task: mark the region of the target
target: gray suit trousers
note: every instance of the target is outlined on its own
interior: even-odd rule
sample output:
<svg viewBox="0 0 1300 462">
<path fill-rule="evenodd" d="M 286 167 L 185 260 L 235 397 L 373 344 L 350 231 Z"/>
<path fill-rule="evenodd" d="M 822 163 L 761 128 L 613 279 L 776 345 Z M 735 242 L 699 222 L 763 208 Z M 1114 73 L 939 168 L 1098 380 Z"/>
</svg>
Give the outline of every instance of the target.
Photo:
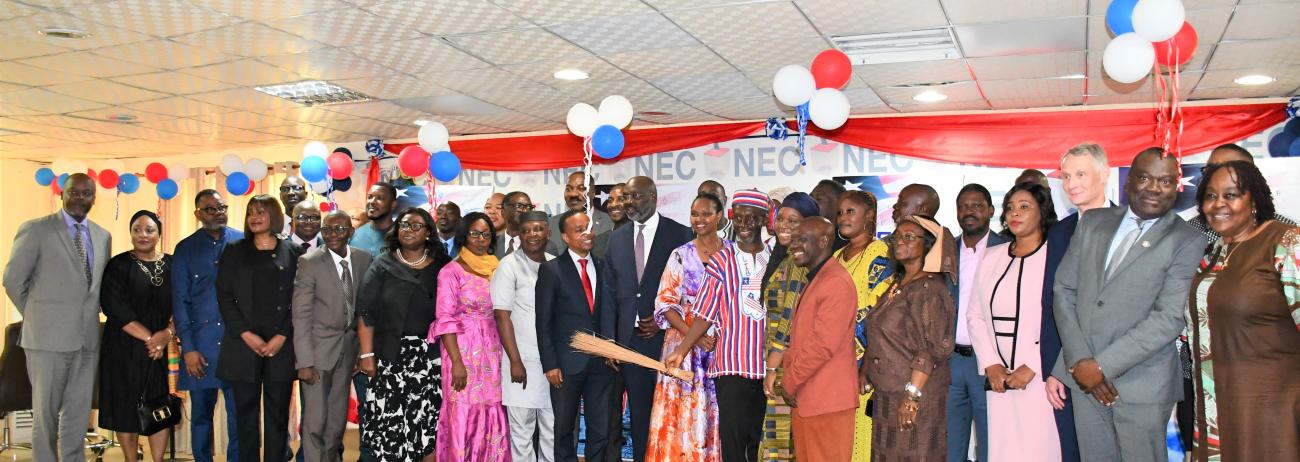
<svg viewBox="0 0 1300 462">
<path fill-rule="evenodd" d="M 1174 403 L 1136 404 L 1117 401 L 1110 407 L 1104 406 L 1091 396 L 1075 392 L 1074 414 L 1081 457 L 1084 462 L 1165 462 L 1169 460 L 1166 444 L 1166 430 L 1172 414 Z"/>
<path fill-rule="evenodd" d="M 321 379 L 315 384 L 307 384 L 301 381 L 302 417 L 301 439 L 304 460 L 339 462 L 341 457 L 342 440 L 347 421 L 353 363 L 341 361 L 340 366 L 333 369 L 317 369 Z"/>
<path fill-rule="evenodd" d="M 90 423 L 90 415 L 98 355 L 98 351 L 83 349 L 77 351 L 61 352 L 29 349 L 25 349 L 29 378 L 31 383 L 34 420 L 32 440 L 34 461 L 85 461 L 85 433 Z"/>
</svg>

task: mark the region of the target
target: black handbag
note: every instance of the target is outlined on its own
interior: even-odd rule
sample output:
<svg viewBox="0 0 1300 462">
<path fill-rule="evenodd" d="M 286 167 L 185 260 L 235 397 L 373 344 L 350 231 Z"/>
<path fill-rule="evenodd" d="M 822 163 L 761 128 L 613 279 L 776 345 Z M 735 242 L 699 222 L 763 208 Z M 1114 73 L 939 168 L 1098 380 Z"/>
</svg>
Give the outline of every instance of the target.
<svg viewBox="0 0 1300 462">
<path fill-rule="evenodd" d="M 181 419 L 181 399 L 166 391 L 160 396 L 151 398 L 147 397 L 151 376 L 155 368 L 152 361 L 146 365 L 147 370 L 145 377 L 144 385 L 137 407 L 137 414 L 140 425 L 140 435 L 148 436 L 177 425 Z"/>
</svg>

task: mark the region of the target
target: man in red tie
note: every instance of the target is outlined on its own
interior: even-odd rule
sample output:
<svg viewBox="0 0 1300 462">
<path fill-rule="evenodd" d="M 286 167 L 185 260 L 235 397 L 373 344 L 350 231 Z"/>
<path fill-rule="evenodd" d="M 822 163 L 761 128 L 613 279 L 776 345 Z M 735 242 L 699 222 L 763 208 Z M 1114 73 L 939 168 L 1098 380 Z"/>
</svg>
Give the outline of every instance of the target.
<svg viewBox="0 0 1300 462">
<path fill-rule="evenodd" d="M 552 388 L 550 393 L 555 425 L 555 460 L 561 462 L 576 462 L 576 421 L 580 402 L 585 402 L 586 436 L 585 456 L 588 461 L 606 461 L 608 448 L 614 374 L 602 359 L 573 350 L 568 343 L 575 332 L 596 332 L 610 338 L 614 332 L 613 294 L 608 288 L 604 264 L 591 257 L 593 237 L 588 229 L 589 217 L 584 213 L 570 209 L 560 216 L 559 221 L 563 239 L 568 249 L 555 258 L 540 265 L 536 286 L 536 318 L 538 350 L 545 375 Z"/>
</svg>

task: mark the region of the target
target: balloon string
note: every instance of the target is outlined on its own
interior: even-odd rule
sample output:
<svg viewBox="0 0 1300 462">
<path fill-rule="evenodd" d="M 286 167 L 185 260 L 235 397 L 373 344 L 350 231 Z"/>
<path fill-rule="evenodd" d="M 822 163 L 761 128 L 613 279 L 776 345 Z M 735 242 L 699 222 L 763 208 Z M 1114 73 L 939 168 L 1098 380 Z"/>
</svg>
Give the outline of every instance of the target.
<svg viewBox="0 0 1300 462">
<path fill-rule="evenodd" d="M 593 151 L 592 146 L 592 141 L 590 137 L 585 137 L 583 143 L 584 158 L 583 177 L 583 181 L 588 185 L 592 184 Z M 594 206 L 592 196 L 592 191 L 587 191 L 585 197 L 587 204 L 586 210 L 588 211 L 589 217 L 586 232 L 591 232 L 594 221 Z"/>
<path fill-rule="evenodd" d="M 114 198 L 115 208 L 114 217 L 115 221 L 119 219 L 120 209 L 120 199 L 121 191 L 119 187 L 116 192 Z"/>
<path fill-rule="evenodd" d="M 799 156 L 799 161 L 801 166 L 807 166 L 806 158 L 805 145 L 806 129 L 809 118 L 809 103 L 805 103 L 796 107 L 798 136 L 797 141 Z"/>
</svg>

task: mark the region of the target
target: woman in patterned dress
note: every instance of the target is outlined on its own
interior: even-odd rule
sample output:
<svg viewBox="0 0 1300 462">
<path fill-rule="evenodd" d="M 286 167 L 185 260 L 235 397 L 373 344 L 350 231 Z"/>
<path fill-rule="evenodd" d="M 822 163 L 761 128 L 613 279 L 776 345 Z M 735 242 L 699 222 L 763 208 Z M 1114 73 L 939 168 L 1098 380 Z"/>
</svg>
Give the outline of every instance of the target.
<svg viewBox="0 0 1300 462">
<path fill-rule="evenodd" d="M 1199 461 L 1300 461 L 1300 228 L 1276 221 L 1272 192 L 1256 166 L 1243 160 L 1209 165 L 1196 192 L 1202 218 L 1220 237 L 1211 244 L 1191 287 L 1188 304 L 1190 340 L 1194 362 L 1194 397 L 1197 416 L 1193 457 Z"/>
<path fill-rule="evenodd" d="M 441 342 L 443 377 L 443 401 L 437 437 L 437 453 L 439 461 L 510 461 L 509 429 L 501 395 L 501 363 L 502 351 L 490 295 L 490 279 L 499 262 L 488 250 L 494 247 L 495 231 L 487 214 L 475 212 L 467 215 L 457 237 L 464 247 L 455 260 L 442 269 L 438 277 L 437 319 L 429 329 L 428 338 L 429 343 Z"/>
<path fill-rule="evenodd" d="M 718 411 L 713 381 L 707 377 L 707 369 L 712 356 L 714 337 L 707 336 L 702 338 L 682 361 L 682 368 L 694 373 L 694 379 L 688 383 L 661 373 L 657 379 L 648 440 L 646 459 L 661 462 L 693 461 L 719 461 L 721 456 L 718 429 Z M 718 237 L 717 228 L 723 207 L 719 198 L 709 194 L 701 194 L 692 202 L 690 219 L 691 227 L 697 238 L 672 251 L 662 276 L 656 300 L 655 320 L 665 331 L 663 355 L 671 354 L 681 343 L 685 334 L 696 320 L 692 308 L 702 283 L 705 264 L 726 241 Z"/>
</svg>

